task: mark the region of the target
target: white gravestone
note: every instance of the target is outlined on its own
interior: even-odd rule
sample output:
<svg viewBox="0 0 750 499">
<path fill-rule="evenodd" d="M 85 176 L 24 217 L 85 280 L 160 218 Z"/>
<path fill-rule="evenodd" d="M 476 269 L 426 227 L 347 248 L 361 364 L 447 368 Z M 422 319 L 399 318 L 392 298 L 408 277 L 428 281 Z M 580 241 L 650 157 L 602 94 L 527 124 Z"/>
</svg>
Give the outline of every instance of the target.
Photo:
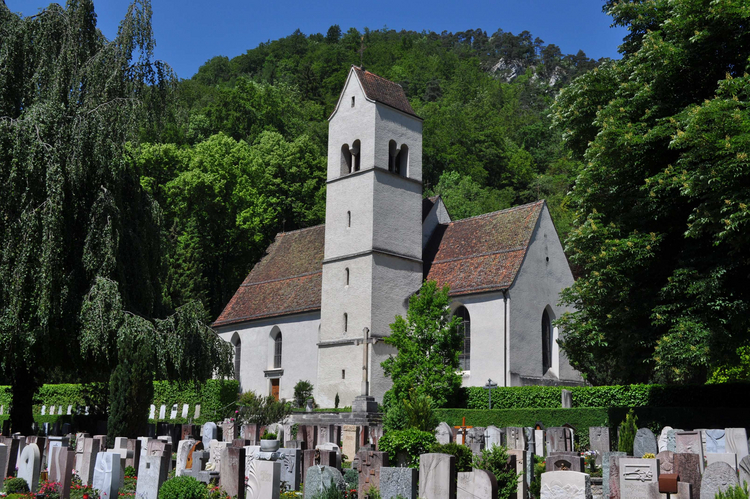
<svg viewBox="0 0 750 499">
<path fill-rule="evenodd" d="M 151 404 L 150 407 L 149 415 L 149 419 L 151 420 L 155 419 L 156 411 L 156 406 L 153 404 Z"/>
<path fill-rule="evenodd" d="M 99 491 L 101 498 L 108 498 L 117 497 L 121 479 L 121 459 L 119 454 L 108 452 L 99 452 L 96 457 L 92 487 Z"/>
<path fill-rule="evenodd" d="M 429 453 L 420 455 L 419 463 L 419 498 L 428 499 L 456 499 L 456 490 L 455 486 L 457 478 L 455 459 L 452 455 L 436 453 Z"/>
<path fill-rule="evenodd" d="M 438 443 L 443 444 L 451 443 L 452 437 L 452 430 L 450 426 L 445 422 L 441 422 L 435 430 L 436 436 Z"/>
<path fill-rule="evenodd" d="M 201 406 L 202 405 L 198 404 L 195 406 L 194 419 L 198 419 L 200 417 L 201 411 Z"/>
<path fill-rule="evenodd" d="M 737 456 L 737 460 L 740 461 L 745 457 L 749 455 L 748 442 L 747 436 L 745 428 L 725 428 L 726 436 L 725 435 L 726 446 L 726 452 L 731 453 L 735 453 Z"/>
<path fill-rule="evenodd" d="M 251 469 L 245 471 L 246 479 L 246 499 L 279 499 L 281 476 L 281 463 L 277 461 L 268 461 L 255 459 L 251 463 Z"/>
<path fill-rule="evenodd" d="M 208 422 L 203 425 L 202 432 L 202 438 L 204 449 L 209 450 L 211 441 L 217 439 L 217 427 L 215 423 L 211 422 Z"/>
<path fill-rule="evenodd" d="M 174 404 L 170 412 L 170 420 L 173 420 L 177 418 L 178 409 L 178 405 L 176 404 Z"/>
<path fill-rule="evenodd" d="M 496 478 L 493 474 L 484 470 L 475 469 L 471 472 L 462 472 L 458 473 L 457 486 L 457 499 L 494 499 L 497 497 L 498 489 Z"/>
<path fill-rule="evenodd" d="M 703 432 L 705 439 L 705 448 L 706 454 L 716 453 L 718 454 L 725 453 L 725 429 L 708 429 Z"/>
<path fill-rule="evenodd" d="M 196 441 L 194 440 L 182 440 L 178 442 L 177 450 L 176 465 L 175 472 L 175 476 L 182 476 L 186 468 L 188 455 L 191 448 L 195 445 Z"/>
<path fill-rule="evenodd" d="M 21 454 L 20 460 L 17 464 L 18 470 L 17 476 L 26 480 L 27 483 L 31 492 L 35 493 L 38 489 L 41 463 L 41 454 L 39 448 L 36 444 L 32 443 L 25 446 Z"/>
<path fill-rule="evenodd" d="M 729 464 L 722 462 L 717 462 L 706 467 L 701 480 L 701 486 L 700 499 L 714 499 L 717 492 L 724 492 L 729 488 L 739 484 L 736 472 Z"/>
<path fill-rule="evenodd" d="M 658 440 L 658 449 L 659 453 L 669 451 L 668 444 L 668 432 L 674 428 L 668 426 L 664 426 L 661 431 Z"/>
<path fill-rule="evenodd" d="M 159 411 L 159 419 L 162 420 L 166 418 L 166 407 L 165 405 L 161 405 Z"/>
<path fill-rule="evenodd" d="M 570 471 L 552 471 L 541 474 L 541 499 L 593 499 L 592 495 L 589 475 L 585 473 Z"/>
<path fill-rule="evenodd" d="M 182 410 L 182 415 L 181 417 L 186 419 L 188 416 L 189 405 L 188 404 L 184 404 Z"/>
<path fill-rule="evenodd" d="M 656 459 L 641 459 L 635 458 L 621 458 L 619 461 L 620 483 L 620 495 L 621 499 L 660 499 L 658 483 L 659 469 Z"/>
<path fill-rule="evenodd" d="M 737 455 L 733 453 L 710 453 L 706 455 L 707 466 L 717 462 L 723 462 L 729 464 L 737 472 Z"/>
<path fill-rule="evenodd" d="M 498 428 L 492 425 L 486 427 L 484 434 L 485 440 L 485 448 L 490 449 L 494 446 L 499 446 L 503 445 L 503 435 L 502 431 Z"/>
<path fill-rule="evenodd" d="M 745 481 L 750 489 L 750 456 L 745 456 L 739 463 L 739 483 L 742 487 Z"/>
</svg>

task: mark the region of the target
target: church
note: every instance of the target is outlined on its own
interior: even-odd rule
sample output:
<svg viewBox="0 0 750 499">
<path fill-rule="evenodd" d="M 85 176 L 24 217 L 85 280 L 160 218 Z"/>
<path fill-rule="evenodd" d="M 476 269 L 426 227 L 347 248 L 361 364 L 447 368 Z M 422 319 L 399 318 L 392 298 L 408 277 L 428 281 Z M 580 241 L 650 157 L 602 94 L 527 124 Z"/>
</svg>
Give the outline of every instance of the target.
<svg viewBox="0 0 750 499">
<path fill-rule="evenodd" d="M 314 398 L 320 407 L 333 407 L 337 394 L 342 406 L 348 406 L 365 391 L 379 402 L 391 384 L 379 365 L 396 351 L 383 342 L 396 315 L 406 316 L 408 301 L 426 279 L 450 286 L 451 310 L 461 319 L 464 338 L 460 368 L 464 386 L 484 386 L 490 379 L 501 387 L 546 384 L 581 385 L 581 375 L 572 368 L 556 342 L 561 332 L 551 323 L 569 309 L 557 305 L 560 291 L 575 281 L 545 201 L 541 201 L 453 222 L 440 197 L 423 199 L 422 168 L 422 121 L 415 113 L 399 85 L 353 65 L 329 122 L 326 209 L 326 224 L 278 234 L 262 260 L 256 264 L 212 326 L 223 339 L 234 346 L 235 371 L 242 389 L 292 400 L 296 382 L 304 379 L 314 384 Z"/>
</svg>

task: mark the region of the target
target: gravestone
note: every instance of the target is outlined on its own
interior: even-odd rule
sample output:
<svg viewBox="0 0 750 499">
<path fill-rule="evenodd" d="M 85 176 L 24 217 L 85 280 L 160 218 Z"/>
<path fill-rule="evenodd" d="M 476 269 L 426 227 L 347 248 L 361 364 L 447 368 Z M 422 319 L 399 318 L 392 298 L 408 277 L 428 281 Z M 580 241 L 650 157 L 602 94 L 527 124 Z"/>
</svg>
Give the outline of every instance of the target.
<svg viewBox="0 0 750 499">
<path fill-rule="evenodd" d="M 677 452 L 676 447 L 676 434 L 679 432 L 684 431 L 680 429 L 671 429 L 667 431 L 667 451 Z"/>
<path fill-rule="evenodd" d="M 714 499 L 715 495 L 720 492 L 724 492 L 729 488 L 739 484 L 736 472 L 729 464 L 722 462 L 717 462 L 706 467 L 702 477 L 700 499 Z"/>
<path fill-rule="evenodd" d="M 100 450 L 100 440 L 93 438 L 83 438 L 83 450 L 81 454 L 81 461 L 79 471 L 79 476 L 83 485 L 92 485 L 94 470 L 96 462 L 96 457 Z"/>
<path fill-rule="evenodd" d="M 8 461 L 9 453 L 9 447 L 0 441 L 0 470 L 7 470 Z M 7 471 L 3 478 L 8 476 Z"/>
<path fill-rule="evenodd" d="M 750 489 L 750 456 L 744 456 L 740 461 L 738 466 L 739 476 L 739 483 L 742 487 L 745 481 Z"/>
<path fill-rule="evenodd" d="M 659 451 L 655 436 L 651 430 L 647 428 L 639 428 L 636 433 L 633 445 L 633 456 L 637 458 L 641 458 L 646 454 L 652 454 L 655 456 Z"/>
<path fill-rule="evenodd" d="M 25 446 L 17 463 L 18 471 L 17 476 L 26 480 L 31 492 L 35 493 L 38 489 L 41 464 L 41 454 L 38 446 L 34 443 L 31 443 Z"/>
<path fill-rule="evenodd" d="M 503 431 L 495 426 L 491 425 L 485 428 L 484 434 L 485 448 L 490 449 L 494 446 L 499 446 L 503 445 Z"/>
<path fill-rule="evenodd" d="M 70 488 L 72 484 L 72 473 L 75 460 L 75 453 L 73 449 L 68 447 L 56 447 L 51 450 L 49 458 L 49 481 L 53 482 L 57 482 L 61 484 L 61 499 L 68 499 L 70 495 Z"/>
<path fill-rule="evenodd" d="M 194 419 L 196 419 L 200 418 L 201 410 L 201 405 L 199 404 L 198 403 L 195 407 L 194 415 Z"/>
<path fill-rule="evenodd" d="M 589 475 L 581 472 L 555 471 L 546 472 L 541 475 L 541 499 L 593 499 Z"/>
<path fill-rule="evenodd" d="M 506 427 L 506 445 L 509 449 L 520 450 L 524 450 L 525 448 L 524 436 L 522 427 Z"/>
<path fill-rule="evenodd" d="M 133 467 L 136 471 L 139 469 L 141 452 L 141 448 L 142 442 L 138 439 L 127 439 L 126 444 L 127 454 L 126 463 L 126 467 L 129 466 Z"/>
<path fill-rule="evenodd" d="M 616 463 L 619 458 L 628 456 L 625 452 L 612 451 L 604 454 L 602 461 L 602 478 L 603 498 L 610 498 L 610 492 L 611 462 L 610 457 Z M 619 492 L 619 474 L 617 474 L 617 467 L 615 464 L 615 474 L 617 475 L 616 480 L 618 484 L 616 488 Z"/>
<path fill-rule="evenodd" d="M 161 405 L 159 411 L 159 420 L 164 420 L 166 417 L 166 405 Z"/>
<path fill-rule="evenodd" d="M 184 471 L 187 467 L 188 454 L 193 450 L 196 443 L 194 440 L 182 440 L 178 443 L 177 450 L 175 476 L 182 476 Z"/>
<path fill-rule="evenodd" d="M 221 449 L 220 469 L 220 484 L 231 498 L 237 495 L 237 499 L 244 499 L 245 493 L 245 448 L 227 447 Z"/>
<path fill-rule="evenodd" d="M 659 463 L 659 474 L 674 474 L 674 452 L 668 451 L 662 451 L 655 456 Z"/>
<path fill-rule="evenodd" d="M 572 433 L 570 429 L 566 427 L 552 427 L 546 429 L 546 450 L 548 455 L 554 452 L 573 452 L 572 437 Z"/>
<path fill-rule="evenodd" d="M 680 454 L 683 453 L 688 453 L 697 454 L 699 457 L 699 461 L 701 472 L 703 471 L 704 465 L 703 461 L 704 457 L 701 433 L 697 431 L 683 431 L 681 432 L 676 432 L 675 437 L 676 453 Z"/>
<path fill-rule="evenodd" d="M 238 437 L 239 430 L 239 426 L 236 421 L 226 420 L 221 423 L 222 435 L 222 440 L 225 442 L 231 442 Z"/>
<path fill-rule="evenodd" d="M 572 393 L 571 391 L 566 389 L 562 389 L 561 392 L 561 404 L 563 409 L 568 409 L 572 408 Z"/>
<path fill-rule="evenodd" d="M 301 482 L 302 452 L 300 449 L 294 448 L 282 448 L 278 451 L 281 455 L 278 460 L 280 463 L 280 480 L 286 483 L 288 490 L 298 490 Z"/>
<path fill-rule="evenodd" d="M 446 454 L 434 453 L 429 453 L 420 455 L 419 474 L 419 497 L 423 499 L 456 499 L 456 485 L 457 476 L 455 460 L 454 456 Z"/>
<path fill-rule="evenodd" d="M 388 454 L 384 452 L 374 451 L 365 451 L 357 452 L 358 462 L 357 470 L 359 475 L 358 488 L 358 497 L 364 498 L 367 492 L 372 488 L 380 489 L 380 468 L 383 466 L 388 466 Z"/>
<path fill-rule="evenodd" d="M 351 458 L 355 455 L 359 448 L 358 443 L 357 433 L 358 427 L 355 425 L 343 425 L 342 430 L 342 453 Z"/>
<path fill-rule="evenodd" d="M 462 472 L 458 473 L 457 486 L 457 499 L 494 499 L 497 497 L 498 487 L 496 479 L 494 475 L 486 470 L 475 469 L 471 472 Z"/>
<path fill-rule="evenodd" d="M 534 428 L 530 427 L 524 427 L 524 436 L 526 443 L 525 450 L 529 451 L 534 452 L 535 446 L 535 432 Z"/>
<path fill-rule="evenodd" d="M 416 468 L 396 467 L 382 467 L 380 473 L 380 489 L 381 499 L 394 499 L 399 496 L 405 499 L 417 499 L 419 472 Z"/>
<path fill-rule="evenodd" d="M 621 496 L 620 491 L 620 468 L 619 463 L 622 458 L 626 457 L 625 453 L 620 452 L 614 453 L 610 453 L 609 478 L 609 497 L 612 499 L 620 499 Z"/>
<path fill-rule="evenodd" d="M 528 490 L 525 475 L 526 469 L 530 467 L 533 468 L 533 465 L 529 466 L 526 457 L 526 451 L 520 450 L 507 450 L 508 454 L 515 462 L 515 469 L 518 476 L 517 499 L 525 499 L 528 495 Z"/>
<path fill-rule="evenodd" d="M 9 477 L 9 471 L 15 471 L 17 460 L 19 456 L 18 448 L 19 446 L 19 440 L 8 436 L 2 436 L 0 439 L 0 443 L 3 443 L 7 448 L 7 458 L 4 465 L 0 470 L 0 473 L 3 473 L 2 477 Z"/>
<path fill-rule="evenodd" d="M 140 460 L 140 466 L 138 472 L 138 478 L 136 486 L 136 497 L 139 499 L 157 499 L 159 490 L 166 479 L 168 475 L 168 465 L 167 461 L 171 460 L 171 456 L 151 454 L 147 450 Z"/>
<path fill-rule="evenodd" d="M 737 459 L 737 455 L 733 453 L 710 453 L 706 455 L 706 465 L 709 466 L 716 462 L 723 462 L 729 464 L 736 472 L 738 467 Z"/>
<path fill-rule="evenodd" d="M 656 459 L 628 458 L 619 459 L 620 487 L 619 491 L 621 499 L 660 499 L 658 480 L 659 471 L 658 464 Z"/>
<path fill-rule="evenodd" d="M 700 457 L 696 454 L 688 453 L 674 453 L 674 472 L 680 476 L 680 482 L 691 483 L 691 499 L 699 499 L 700 495 L 702 478 L 699 461 Z"/>
<path fill-rule="evenodd" d="M 177 418 L 178 409 L 178 405 L 174 403 L 170 411 L 170 420 L 173 420 Z"/>
<path fill-rule="evenodd" d="M 254 459 L 245 473 L 247 478 L 246 487 L 246 499 L 278 499 L 279 495 L 281 479 L 281 462 Z"/>
<path fill-rule="evenodd" d="M 337 468 L 337 462 L 336 453 L 334 452 L 316 449 L 302 451 L 302 476 L 307 476 L 307 469 L 315 465 L 322 466 L 327 466 Z"/>
<path fill-rule="evenodd" d="M 150 405 L 149 418 L 151 420 L 155 419 L 156 410 L 156 406 L 153 404 Z"/>
<path fill-rule="evenodd" d="M 342 492 L 344 491 L 344 481 L 340 472 L 335 468 L 328 466 L 313 465 L 307 469 L 304 482 L 305 483 L 303 499 L 310 499 L 324 492 L 327 488 L 335 487 Z"/>
<path fill-rule="evenodd" d="M 585 465 L 583 457 L 574 452 L 554 452 L 549 454 L 546 460 L 546 471 L 570 471 L 585 472 Z"/>
<path fill-rule="evenodd" d="M 437 442 L 440 444 L 446 444 L 451 443 L 452 439 L 452 429 L 446 422 L 441 422 L 438 426 L 435 431 Z"/>
<path fill-rule="evenodd" d="M 705 450 L 706 454 L 717 453 L 717 454 L 724 453 L 726 448 L 725 443 L 725 429 L 709 429 L 704 431 L 706 446 Z"/>
<path fill-rule="evenodd" d="M 99 451 L 104 452 L 108 448 L 107 445 L 107 435 L 94 435 L 93 437 L 94 439 L 99 441 Z"/>
<path fill-rule="evenodd" d="M 610 444 L 609 427 L 589 427 L 589 432 L 590 446 L 591 450 L 596 451 L 596 464 L 601 466 L 603 457 L 606 452 L 610 452 Z"/>
<path fill-rule="evenodd" d="M 189 405 L 187 404 L 183 404 L 182 413 L 181 417 L 185 419 L 189 418 L 188 417 Z"/>
<path fill-rule="evenodd" d="M 740 461 L 745 457 L 749 455 L 747 434 L 745 428 L 726 428 L 725 433 L 725 452 L 735 453 L 737 456 L 737 460 Z"/>
<path fill-rule="evenodd" d="M 99 452 L 96 457 L 92 487 L 100 492 L 100 497 L 106 498 L 117 497 L 120 486 L 121 476 L 120 455 L 115 453 L 105 452 Z"/>
<path fill-rule="evenodd" d="M 658 438 L 657 445 L 659 453 L 670 450 L 668 447 L 668 432 L 673 429 L 669 426 L 664 426 L 662 429 Z"/>
<path fill-rule="evenodd" d="M 185 466 L 185 470 L 189 470 L 193 468 L 194 456 L 196 451 L 203 451 L 204 449 L 202 441 L 198 441 L 194 443 L 194 444 L 188 452 Z"/>
<path fill-rule="evenodd" d="M 212 440 L 209 446 L 209 453 L 210 455 L 209 464 L 213 465 L 213 470 L 220 471 L 220 463 L 222 455 L 223 449 L 230 446 L 230 442 L 221 442 L 217 440 Z"/>
<path fill-rule="evenodd" d="M 546 455 L 545 435 L 545 431 L 540 429 L 534 429 L 535 437 L 534 439 L 535 443 L 535 447 L 534 451 L 536 455 L 542 456 Z"/>
</svg>

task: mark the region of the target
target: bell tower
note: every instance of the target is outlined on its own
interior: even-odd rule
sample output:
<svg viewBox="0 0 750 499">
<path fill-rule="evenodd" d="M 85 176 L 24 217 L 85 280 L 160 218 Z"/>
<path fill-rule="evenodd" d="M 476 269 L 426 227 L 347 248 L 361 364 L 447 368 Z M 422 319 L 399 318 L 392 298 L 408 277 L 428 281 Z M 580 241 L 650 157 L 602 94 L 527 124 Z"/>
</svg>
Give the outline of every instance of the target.
<svg viewBox="0 0 750 499">
<path fill-rule="evenodd" d="M 342 406 L 351 405 L 356 397 L 369 394 L 379 401 L 392 382 L 383 375 L 380 363 L 396 351 L 382 342 L 382 338 L 390 334 L 389 326 L 397 315 L 405 315 L 409 297 L 420 288 L 422 279 L 422 120 L 414 113 L 400 85 L 353 66 L 329 122 L 325 247 L 322 277 L 321 322 L 318 345 L 318 383 L 316 397 L 322 406 L 333 407 L 335 396 L 339 395 Z M 363 356 L 363 343 L 370 344 Z"/>
</svg>

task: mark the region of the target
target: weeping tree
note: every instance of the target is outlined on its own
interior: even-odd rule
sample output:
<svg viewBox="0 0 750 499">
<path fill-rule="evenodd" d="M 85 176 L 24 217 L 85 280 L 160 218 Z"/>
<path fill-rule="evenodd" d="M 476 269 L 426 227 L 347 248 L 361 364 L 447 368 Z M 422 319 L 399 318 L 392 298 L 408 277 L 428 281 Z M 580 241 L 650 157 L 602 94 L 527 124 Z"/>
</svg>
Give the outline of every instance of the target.
<svg viewBox="0 0 750 499">
<path fill-rule="evenodd" d="M 154 376 L 167 379 L 198 380 L 231 374 L 231 350 L 205 324 L 206 314 L 200 303 L 190 303 L 174 311 L 163 306 L 161 283 L 161 209 L 141 187 L 138 176 L 127 159 L 127 142 L 137 142 L 139 132 L 156 130 L 169 108 L 176 80 L 168 66 L 152 59 L 154 44 L 150 22 L 151 8 L 148 0 L 134 1 L 113 40 L 107 40 L 97 28 L 92 0 L 69 0 L 65 9 L 54 3 L 33 17 L 20 17 L 0 4 L 0 150 L 0 282 L 0 373 L 12 387 L 13 403 L 10 414 L 13 431 L 31 432 L 33 395 L 51 373 L 67 373 L 70 379 L 89 381 L 112 379 L 114 410 L 124 411 Z M 137 374 L 132 368 L 136 358 L 145 369 Z"/>
</svg>

